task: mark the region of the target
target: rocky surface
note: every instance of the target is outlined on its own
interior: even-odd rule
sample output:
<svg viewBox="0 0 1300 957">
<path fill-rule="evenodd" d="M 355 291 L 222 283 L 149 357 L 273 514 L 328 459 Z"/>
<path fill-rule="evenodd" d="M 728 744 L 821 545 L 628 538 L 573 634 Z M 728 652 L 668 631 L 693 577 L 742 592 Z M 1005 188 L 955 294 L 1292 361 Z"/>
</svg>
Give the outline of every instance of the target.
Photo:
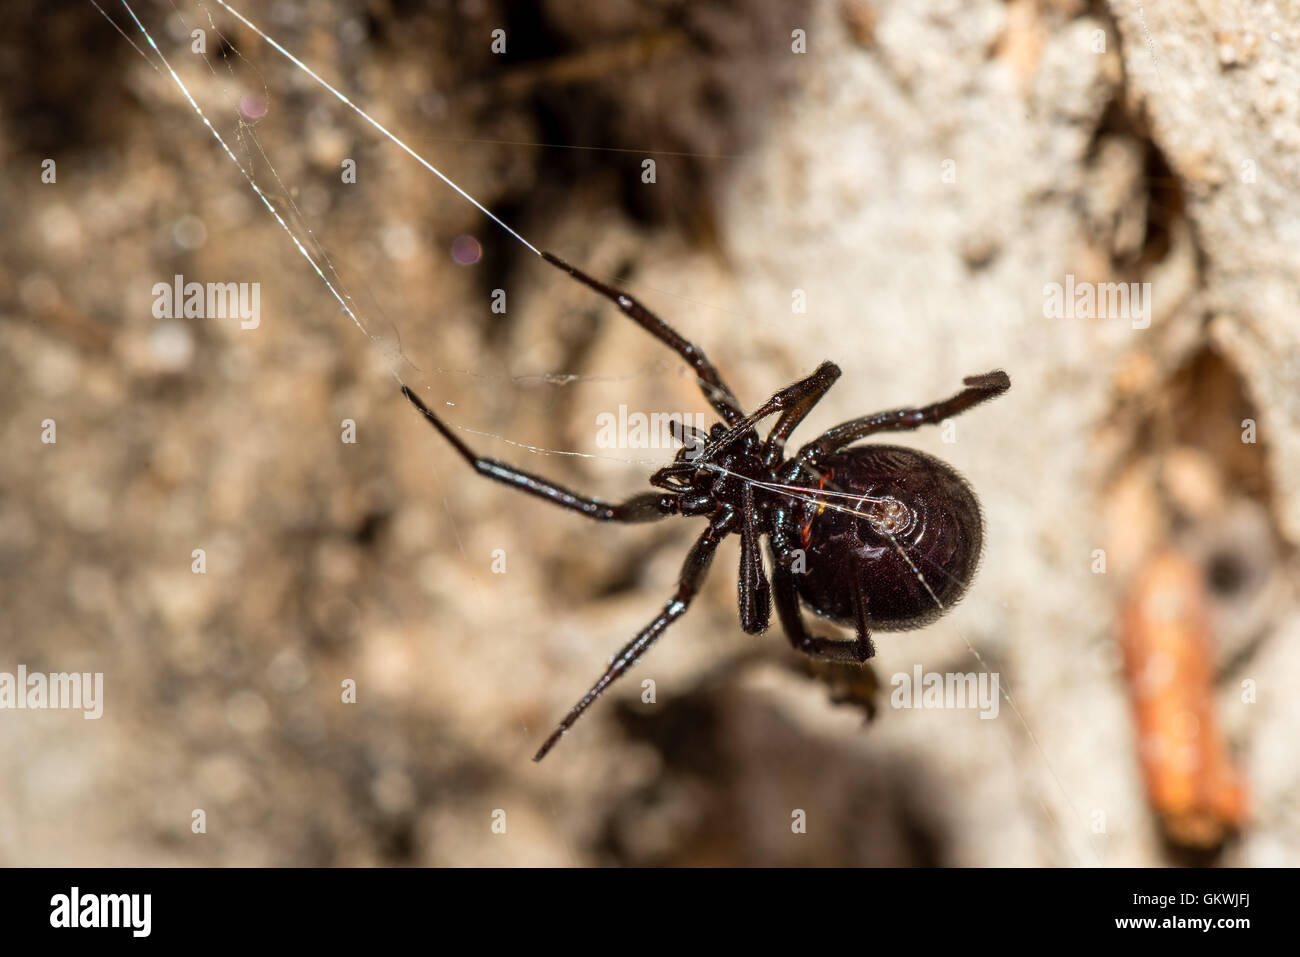
<svg viewBox="0 0 1300 957">
<path fill-rule="evenodd" d="M 667 596 L 697 523 L 621 528 L 592 525 L 474 478 L 396 391 L 394 370 L 488 453 L 613 499 L 637 490 L 670 449 L 602 447 L 596 417 L 609 412 L 704 412 L 689 376 L 606 304 L 550 269 L 211 4 L 140 4 L 141 17 L 272 203 L 325 247 L 367 333 L 347 317 L 174 88 L 97 13 L 16 5 L 29 26 L 3 50 L 0 300 L 0 608 L 0 670 L 103 671 L 104 717 L 61 711 L 0 711 L 0 861 L 16 864 L 1136 864 L 1178 861 L 1148 808 L 1116 633 L 1121 603 L 1152 553 L 1173 546 L 1205 566 L 1211 605 L 1219 721 L 1251 794 L 1251 819 L 1216 859 L 1249 865 L 1300 862 L 1293 738 L 1300 653 L 1293 547 L 1300 530 L 1297 284 L 1297 12 L 1294 4 L 1183 6 L 1044 2 L 753 2 L 732 4 L 480 3 L 415 14 L 387 4 L 247 3 L 241 7 L 532 241 L 628 288 L 703 346 L 749 405 L 830 357 L 845 373 L 801 435 L 865 412 L 945 397 L 969 374 L 1006 368 L 1012 392 L 941 429 L 897 439 L 950 460 L 978 489 L 987 520 L 985 561 L 966 601 L 925 631 L 877 637 L 875 717 L 829 699 L 840 674 L 808 673 L 778 632 L 747 638 L 735 621 L 735 544 L 724 546 L 698 605 L 540 766 L 528 760 L 548 730 Z M 260 324 L 153 316 L 154 284 L 185 278 L 261 283 Z M 893 676 L 995 670 L 1007 694 L 997 714 L 890 707 Z M 1148 317 L 1045 317 L 1045 287 L 1070 281 L 1150 283 Z M 460 266 L 449 251 L 461 235 L 475 237 L 483 258 Z M 209 32 L 207 56 L 189 53 L 193 28 Z M 490 53 L 494 28 L 507 30 L 507 54 Z M 44 158 L 57 161 L 57 182 L 39 182 Z"/>
</svg>

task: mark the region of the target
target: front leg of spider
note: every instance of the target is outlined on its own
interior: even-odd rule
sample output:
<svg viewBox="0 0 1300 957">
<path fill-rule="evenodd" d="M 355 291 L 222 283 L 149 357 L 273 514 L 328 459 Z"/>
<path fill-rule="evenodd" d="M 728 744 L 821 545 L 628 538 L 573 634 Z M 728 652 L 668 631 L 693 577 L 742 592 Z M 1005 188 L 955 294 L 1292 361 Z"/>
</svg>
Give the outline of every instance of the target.
<svg viewBox="0 0 1300 957">
<path fill-rule="evenodd" d="M 1010 378 L 1004 371 L 996 370 L 990 373 L 967 377 L 963 381 L 966 388 L 948 399 L 918 408 L 905 408 L 876 413 L 843 423 L 830 429 L 813 442 L 800 449 L 795 459 L 803 464 L 814 466 L 822 459 L 832 453 L 877 432 L 914 430 L 925 424 L 936 424 L 960 414 L 1009 390 Z"/>
</svg>

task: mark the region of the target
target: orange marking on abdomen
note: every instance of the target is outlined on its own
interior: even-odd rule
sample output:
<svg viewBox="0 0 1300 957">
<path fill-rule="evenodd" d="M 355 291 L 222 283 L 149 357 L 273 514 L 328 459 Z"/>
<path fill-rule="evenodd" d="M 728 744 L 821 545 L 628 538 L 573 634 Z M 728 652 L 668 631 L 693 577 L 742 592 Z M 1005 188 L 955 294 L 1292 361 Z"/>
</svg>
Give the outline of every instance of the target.
<svg viewBox="0 0 1300 957">
<path fill-rule="evenodd" d="M 810 545 L 811 537 L 811 528 L 814 521 L 824 512 L 826 507 L 825 502 L 819 502 L 816 510 L 803 525 L 800 532 L 802 545 L 806 548 Z M 822 491 L 833 476 L 833 470 L 827 472 L 818 480 L 817 491 Z"/>
</svg>

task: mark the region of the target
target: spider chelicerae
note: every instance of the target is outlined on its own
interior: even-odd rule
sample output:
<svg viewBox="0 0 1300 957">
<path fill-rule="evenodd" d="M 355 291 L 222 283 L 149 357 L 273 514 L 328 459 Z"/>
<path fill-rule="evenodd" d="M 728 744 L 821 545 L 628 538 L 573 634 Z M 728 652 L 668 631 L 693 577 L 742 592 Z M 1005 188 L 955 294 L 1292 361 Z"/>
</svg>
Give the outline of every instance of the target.
<svg viewBox="0 0 1300 957">
<path fill-rule="evenodd" d="M 637 301 L 546 252 L 542 258 L 615 303 L 623 313 L 674 351 L 691 366 L 706 399 L 721 419 L 707 434 L 684 424 L 677 436 L 684 442 L 673 463 L 654 472 L 649 483 L 657 489 L 614 504 L 591 498 L 497 460 L 478 456 L 404 384 L 403 393 L 469 464 L 480 474 L 601 522 L 642 523 L 673 516 L 708 518 L 708 524 L 685 558 L 677 588 L 658 616 L 621 649 L 601 677 L 565 717 L 533 758 L 539 762 L 604 690 L 630 668 L 687 609 L 699 589 L 719 544 L 733 532 L 741 536 L 738 586 L 740 627 L 752 635 L 767 631 L 772 603 L 790 642 L 800 652 L 830 660 L 861 663 L 874 655 L 871 630 L 900 631 L 928 625 L 959 600 L 973 577 L 982 548 L 983 526 L 978 500 L 967 482 L 946 463 L 915 449 L 884 445 L 848 446 L 876 432 L 909 430 L 943 421 L 1010 389 L 1010 378 L 1001 370 L 963 379 L 965 388 L 950 398 L 921 407 L 885 411 L 840 423 L 786 458 L 786 440 L 842 373 L 828 360 L 747 415 L 705 354 Z M 804 623 L 800 602 L 819 616 L 857 631 L 853 640 L 814 636 Z M 759 540 L 767 536 L 772 564 L 771 581 L 766 575 Z M 766 439 L 760 439 L 755 426 L 772 415 L 780 415 Z"/>
</svg>

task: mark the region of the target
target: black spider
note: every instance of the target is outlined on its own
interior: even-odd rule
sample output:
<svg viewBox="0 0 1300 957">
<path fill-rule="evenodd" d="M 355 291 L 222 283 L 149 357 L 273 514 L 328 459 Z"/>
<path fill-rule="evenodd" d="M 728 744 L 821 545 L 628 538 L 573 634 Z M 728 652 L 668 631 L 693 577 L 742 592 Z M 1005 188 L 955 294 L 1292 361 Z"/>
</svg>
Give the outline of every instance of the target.
<svg viewBox="0 0 1300 957">
<path fill-rule="evenodd" d="M 843 449 L 875 432 L 907 430 L 942 421 L 1010 389 L 1010 379 L 1002 370 L 964 379 L 965 389 L 948 399 L 919 408 L 880 412 L 835 426 L 788 458 L 783 455 L 787 438 L 842 373 L 829 360 L 746 415 L 703 352 L 636 301 L 545 252 L 542 257 L 618 305 L 626 315 L 679 354 L 691 366 L 709 403 L 722 419 L 707 435 L 691 428 L 673 463 L 655 472 L 650 481 L 657 489 L 615 505 L 589 498 L 501 462 L 479 457 L 407 387 L 402 392 L 479 473 L 600 521 L 648 522 L 672 515 L 708 517 L 708 526 L 687 555 L 676 591 L 658 616 L 628 644 L 536 753 L 539 762 L 605 688 L 625 672 L 690 606 L 720 542 L 731 533 L 740 533 L 739 610 L 742 629 L 755 635 L 768 628 L 772 599 L 791 645 L 808 655 L 861 663 L 874 655 L 870 630 L 898 631 L 920 627 L 936 619 L 962 595 L 973 576 L 983 544 L 980 504 L 966 481 L 950 466 L 927 454 L 908 448 L 880 445 Z M 800 600 L 817 615 L 857 629 L 854 641 L 810 635 L 800 612 Z M 771 584 L 765 574 L 759 541 L 768 538 L 772 564 Z M 780 413 L 765 441 L 754 428 L 763 418 Z"/>
</svg>

